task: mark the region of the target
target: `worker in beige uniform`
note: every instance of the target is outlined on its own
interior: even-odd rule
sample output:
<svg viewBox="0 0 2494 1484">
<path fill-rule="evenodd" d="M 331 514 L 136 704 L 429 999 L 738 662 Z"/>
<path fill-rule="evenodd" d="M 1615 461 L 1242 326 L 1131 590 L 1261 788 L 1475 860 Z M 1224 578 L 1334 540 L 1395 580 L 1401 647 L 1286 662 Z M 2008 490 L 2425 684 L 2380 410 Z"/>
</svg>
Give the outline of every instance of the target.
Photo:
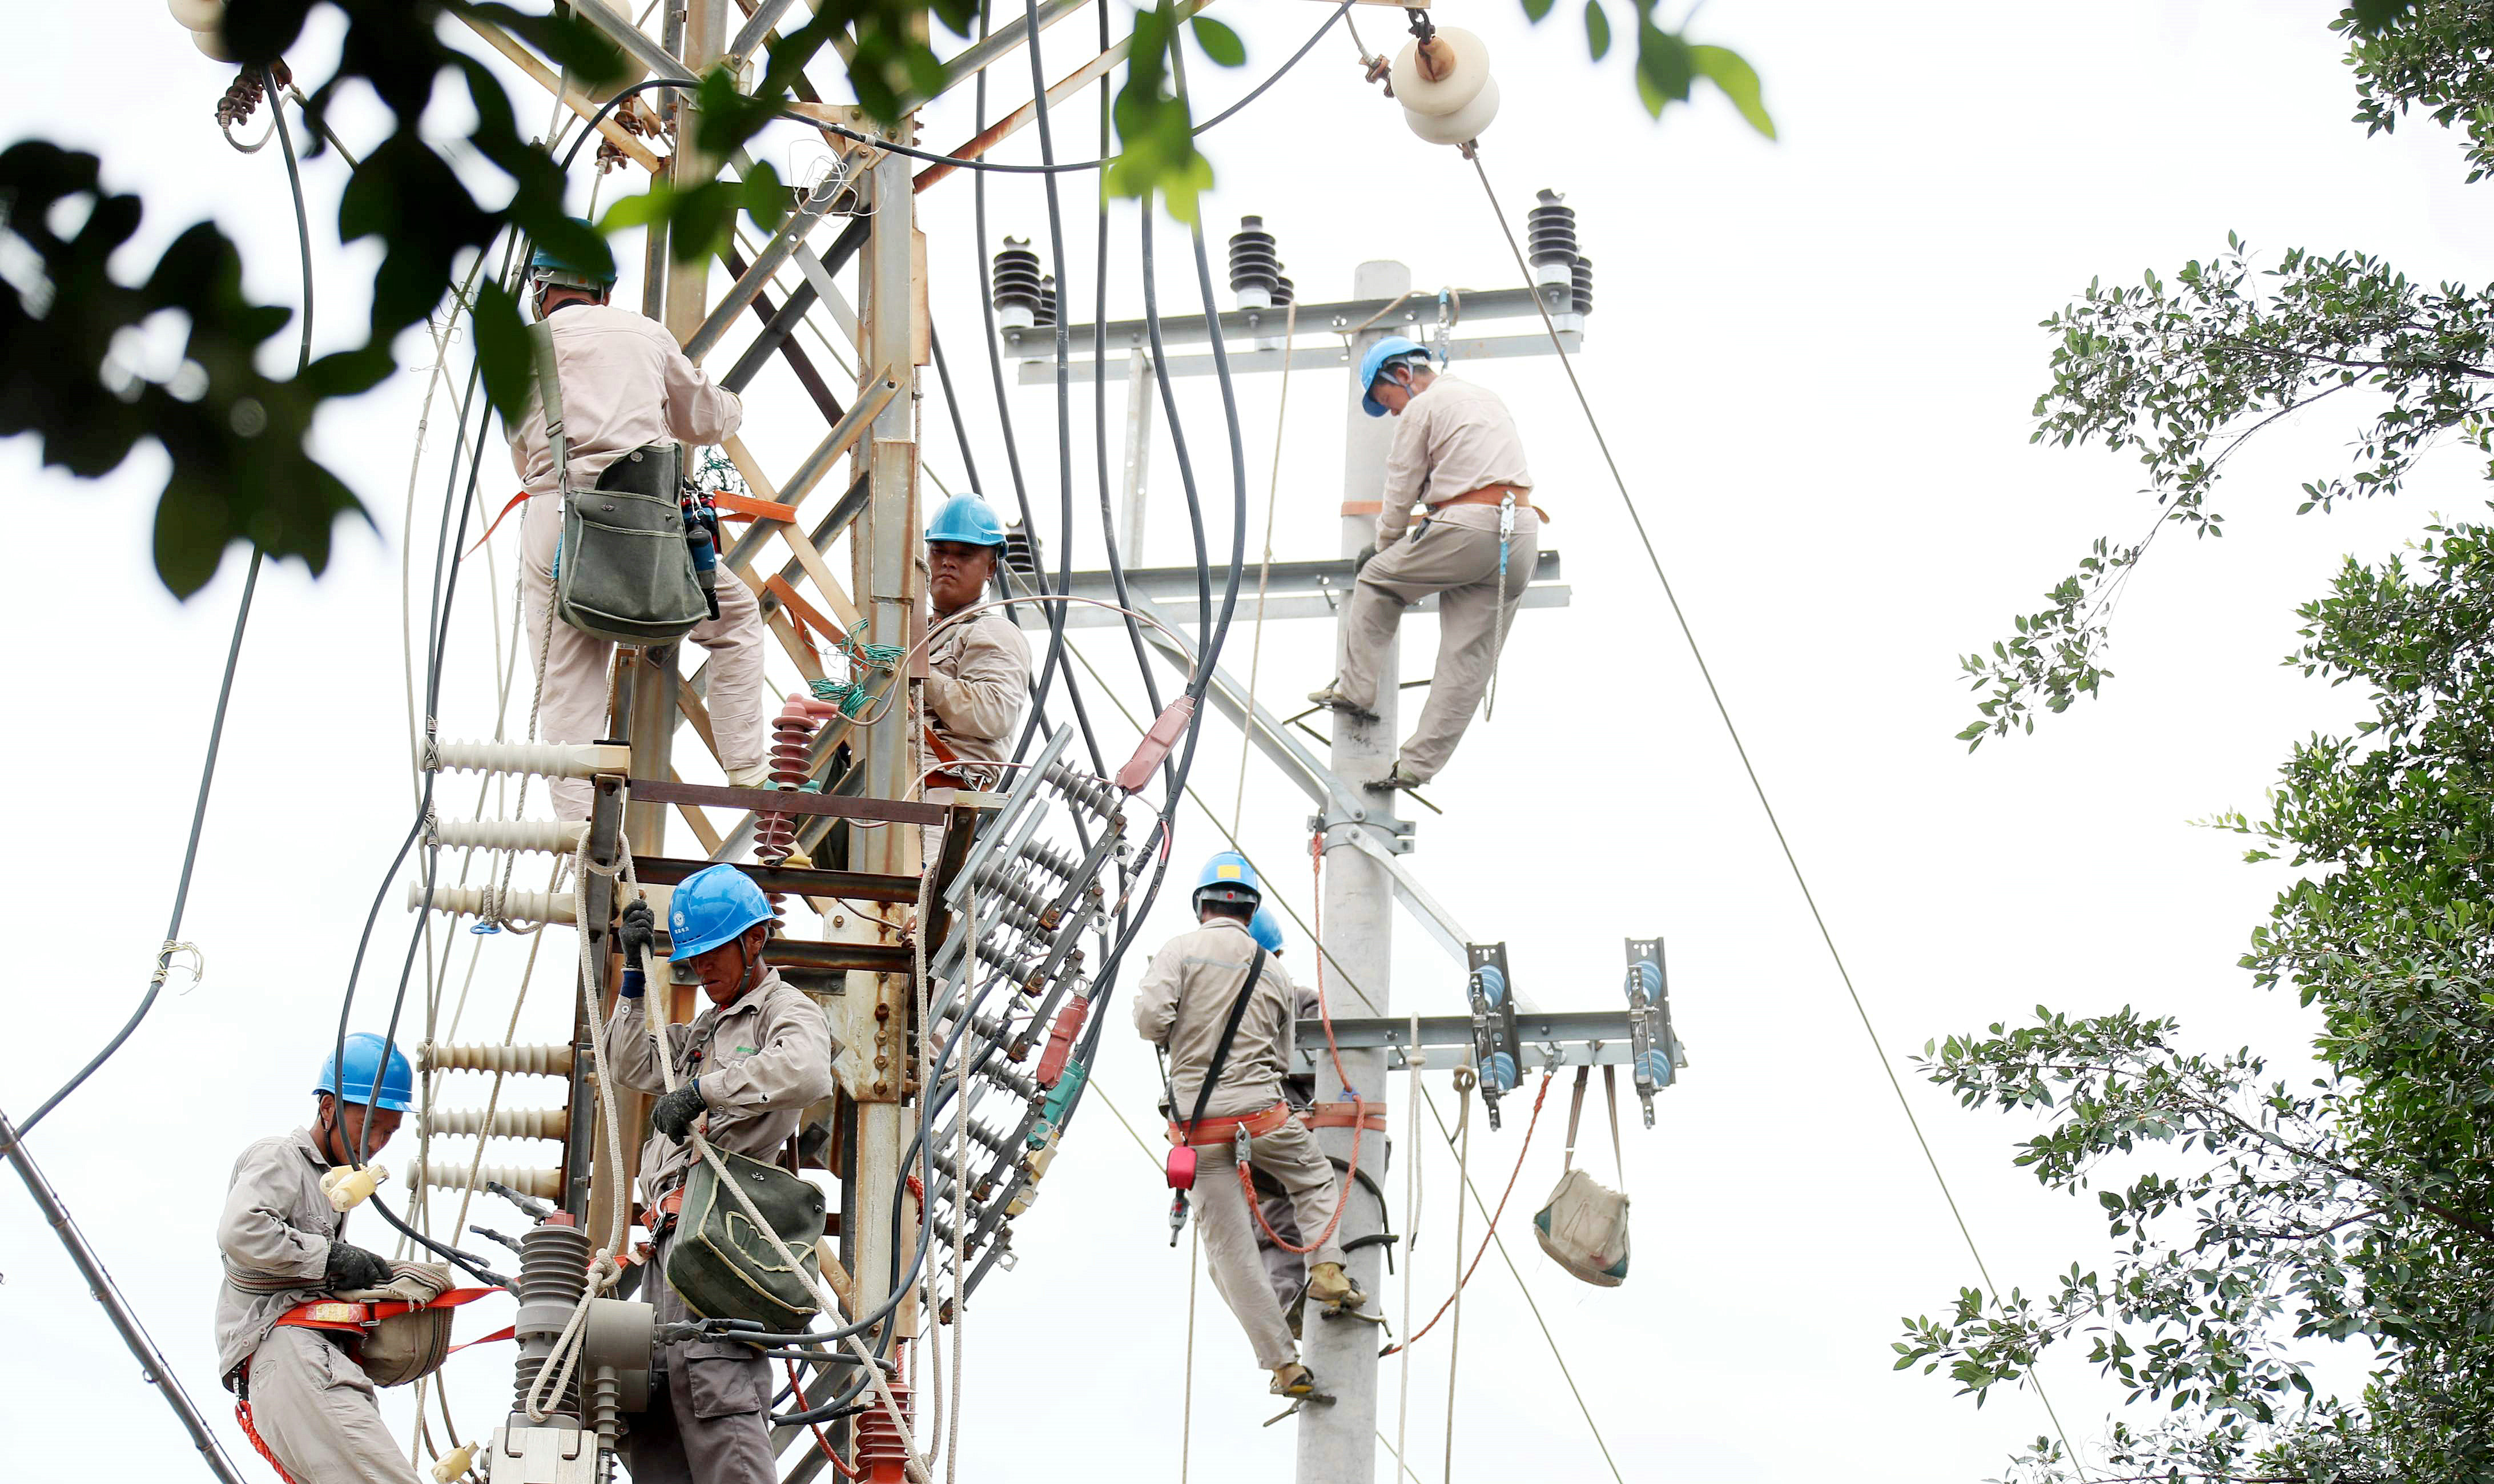
<svg viewBox="0 0 2494 1484">
<path fill-rule="evenodd" d="M 926 531 L 931 619 L 927 676 L 922 691 L 926 726 L 923 797 L 929 803 L 948 803 L 958 790 L 994 787 L 998 770 L 975 765 L 1004 761 L 1010 752 L 1028 696 L 1032 655 L 1019 627 L 999 608 L 956 618 L 985 601 L 997 575 L 1005 541 L 1003 527 L 991 507 L 976 494 L 960 494 L 941 506 Z M 927 827 L 926 849 L 931 855 L 940 840 L 941 827 Z"/>
<path fill-rule="evenodd" d="M 645 445 L 675 440 L 714 444 L 735 433 L 743 421 L 740 400 L 710 381 L 656 321 L 607 303 L 614 275 L 582 272 L 541 250 L 531 262 L 537 316 L 551 326 L 573 490 L 590 491 L 609 466 Z M 610 643 L 555 620 L 553 598 L 563 522 L 562 498 L 541 403 L 536 402 L 510 434 L 512 458 L 527 496 L 523 519 L 524 646 L 539 670 L 538 736 L 549 742 L 587 742 L 608 735 Z M 766 788 L 769 711 L 764 671 L 765 626 L 754 591 L 722 563 L 715 585 L 716 614 L 686 636 L 713 655 L 705 700 L 719 759 L 731 786 Z M 557 779 L 550 785 L 559 818 L 587 818 L 591 789 L 586 780 Z"/>
<path fill-rule="evenodd" d="M 775 916 L 761 888 L 732 865 L 714 865 L 685 878 L 669 899 L 672 958 L 698 980 L 710 1004 L 689 1025 L 669 1025 L 667 1051 L 680 1085 L 667 1093 L 639 969 L 626 969 L 617 1015 L 606 1025 L 605 1063 L 618 1084 L 661 1096 L 650 1110 L 653 1133 L 641 1154 L 644 1223 L 652 1235 L 651 1274 L 663 1276 L 686 1177 L 698 1156 L 687 1141 L 695 1122 L 706 1118 L 705 1137 L 720 1150 L 769 1162 L 797 1131 L 803 1109 L 832 1097 L 836 1045 L 821 1008 L 761 962 Z M 690 1340 L 660 1348 L 647 1410 L 630 1416 L 623 1453 L 634 1484 L 776 1484 L 777 1477 L 767 1410 L 776 1390 L 769 1362 L 752 1347 L 725 1340 Z M 654 937 L 654 920 L 645 900 L 626 908 L 619 936 L 628 964 L 639 964 Z M 649 1296 L 660 1325 L 694 1317 L 674 1289 L 654 1275 Z"/>
<path fill-rule="evenodd" d="M 1333 1230 L 1340 1193 L 1333 1166 L 1282 1094 L 1292 1052 L 1297 998 L 1289 977 L 1253 937 L 1249 925 L 1262 894 L 1253 866 L 1232 851 L 1208 861 L 1193 897 L 1201 926 L 1169 941 L 1155 955 L 1136 993 L 1133 1014 L 1139 1034 L 1167 1052 L 1167 1105 L 1171 1142 L 1192 1148 L 1198 1165 L 1192 1191 L 1199 1215 L 1202 1248 L 1215 1287 L 1241 1325 L 1276 1395 L 1307 1396 L 1318 1382 L 1297 1357 L 1294 1338 L 1258 1251 L 1257 1217 L 1237 1180 L 1233 1141 L 1242 1126 L 1249 1136 L 1250 1168 L 1275 1180 L 1288 1193 L 1298 1231 L 1313 1235 L 1305 1297 L 1326 1307 L 1354 1308 L 1366 1301 L 1343 1269 L 1344 1254 Z"/>
<path fill-rule="evenodd" d="M 346 1038 L 344 1063 L 333 1054 L 317 1082 L 318 1109 L 313 1126 L 256 1142 L 236 1162 L 216 1234 L 225 1268 L 216 1316 L 219 1373 L 238 1400 L 237 1412 L 254 1442 L 297 1484 L 417 1484 L 417 1474 L 380 1417 L 373 1385 L 339 1331 L 289 1321 L 290 1313 L 306 1303 L 382 1285 L 393 1275 L 389 1261 L 338 1236 L 346 1221 L 321 1189 L 321 1177 L 334 1167 L 367 1160 L 388 1142 L 412 1100 L 412 1074 L 407 1058 L 379 1036 L 361 1033 Z"/>
<path fill-rule="evenodd" d="M 1373 722 L 1379 687 L 1398 685 L 1399 678 L 1379 673 L 1408 605 L 1431 594 L 1439 596 L 1440 645 L 1428 699 L 1391 772 L 1368 785 L 1378 789 L 1414 788 L 1436 776 L 1452 754 L 1493 680 L 1504 641 L 1536 565 L 1540 514 L 1529 499 L 1534 485 L 1512 417 L 1494 392 L 1436 372 L 1425 348 L 1403 337 L 1386 337 L 1369 349 L 1362 363 L 1363 409 L 1400 419 L 1384 473 L 1375 546 L 1358 560 L 1353 594 L 1342 622 L 1336 679 L 1308 699 Z M 1415 528 L 1411 520 L 1415 503 L 1427 509 Z"/>
</svg>

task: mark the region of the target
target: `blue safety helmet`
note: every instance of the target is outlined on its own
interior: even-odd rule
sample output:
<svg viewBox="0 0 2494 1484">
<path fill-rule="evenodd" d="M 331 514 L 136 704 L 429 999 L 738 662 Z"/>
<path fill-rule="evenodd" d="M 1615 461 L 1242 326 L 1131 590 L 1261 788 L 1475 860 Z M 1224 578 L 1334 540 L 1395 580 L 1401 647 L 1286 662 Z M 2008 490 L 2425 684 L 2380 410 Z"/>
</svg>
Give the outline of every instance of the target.
<svg viewBox="0 0 2494 1484">
<path fill-rule="evenodd" d="M 1261 903 L 1262 893 L 1261 882 L 1252 865 L 1236 851 L 1225 851 L 1212 856 L 1203 867 L 1193 894 L 1193 904 L 1200 911 L 1207 899 L 1254 907 Z"/>
<path fill-rule="evenodd" d="M 617 273 L 611 263 L 602 270 L 593 270 L 564 259 L 543 245 L 533 250 L 529 265 L 531 280 L 536 283 L 561 285 L 599 291 L 611 288 L 617 280 Z M 590 224 L 579 219 L 572 219 L 575 225 L 584 230 L 595 230 Z"/>
<path fill-rule="evenodd" d="M 990 548 L 1002 548 L 1006 539 L 1003 526 L 993 509 L 984 499 L 972 492 L 951 497 L 938 510 L 924 533 L 928 543 L 947 542 Z"/>
<path fill-rule="evenodd" d="M 1388 364 L 1413 355 L 1428 355 L 1424 347 L 1403 336 L 1386 336 L 1370 347 L 1362 357 L 1359 381 L 1362 394 L 1361 409 L 1372 417 L 1387 416 L 1387 409 L 1369 394 L 1377 379 Z"/>
<path fill-rule="evenodd" d="M 380 1036 L 370 1033 L 355 1033 L 345 1037 L 343 1074 L 336 1051 L 325 1059 L 314 1092 L 337 1094 L 344 1102 L 378 1106 L 385 1110 L 404 1112 L 411 1109 L 413 1095 L 412 1069 L 407 1057 Z"/>
<path fill-rule="evenodd" d="M 1284 939 L 1282 931 L 1269 909 L 1260 904 L 1249 924 L 1249 931 L 1254 940 L 1268 953 L 1278 954 L 1284 951 Z"/>
<path fill-rule="evenodd" d="M 671 961 L 682 962 L 732 941 L 756 924 L 775 921 L 774 908 L 760 887 L 743 872 L 728 864 L 708 866 L 686 878 L 672 893 L 669 908 L 669 929 L 672 941 Z"/>
</svg>

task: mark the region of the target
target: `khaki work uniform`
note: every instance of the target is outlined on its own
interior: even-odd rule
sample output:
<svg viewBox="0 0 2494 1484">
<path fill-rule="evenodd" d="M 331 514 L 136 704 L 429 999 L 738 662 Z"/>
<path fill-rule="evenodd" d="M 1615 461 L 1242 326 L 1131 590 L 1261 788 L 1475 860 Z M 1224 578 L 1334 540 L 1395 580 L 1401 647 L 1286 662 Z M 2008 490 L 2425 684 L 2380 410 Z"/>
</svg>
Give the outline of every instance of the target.
<svg viewBox="0 0 2494 1484">
<path fill-rule="evenodd" d="M 1286 1316 L 1292 1305 L 1299 1301 L 1307 1280 L 1307 1257 L 1282 1245 L 1304 1246 L 1290 1195 L 1276 1183 L 1270 1190 L 1259 1183 L 1259 1204 L 1262 1220 L 1254 1232 L 1269 1283 Z M 1283 1078 L 1283 1096 L 1294 1108 L 1304 1109 L 1314 1105 L 1314 1075 L 1293 1074 Z M 1296 1020 L 1318 1018 L 1321 1010 L 1314 987 L 1294 985 Z"/>
<path fill-rule="evenodd" d="M 922 699 L 928 730 L 962 763 L 1000 762 L 1008 757 L 1028 698 L 1032 656 L 1025 637 L 1002 610 L 991 610 L 937 630 L 929 643 Z M 950 771 L 969 787 L 994 787 L 999 770 L 960 767 Z M 928 803 L 950 803 L 957 790 L 938 775 L 929 778 L 923 796 Z M 922 844 L 929 860 L 940 847 L 942 826 L 923 826 Z M 926 748 L 922 769 L 940 767 L 940 758 Z"/>
<path fill-rule="evenodd" d="M 1136 993 L 1133 1013 L 1139 1034 L 1169 1051 L 1172 1119 L 1192 1116 L 1200 1087 L 1257 949 L 1243 923 L 1218 918 L 1171 940 L 1155 955 Z M 1296 1351 L 1278 1298 L 1259 1253 L 1258 1226 L 1237 1181 L 1232 1144 L 1197 1146 L 1198 1171 L 1193 1196 L 1206 1262 L 1217 1289 L 1244 1329 L 1260 1366 L 1271 1370 L 1295 1361 Z M 1280 1102 L 1293 1040 L 1297 993 L 1278 961 L 1270 954 L 1205 1108 L 1205 1117 L 1253 1113 Z M 1340 1196 L 1333 1166 L 1296 1117 L 1251 1142 L 1251 1166 L 1281 1184 L 1301 1232 L 1325 1232 Z M 1305 1259 L 1312 1263 L 1344 1261 L 1338 1241 L 1330 1237 Z"/>
<path fill-rule="evenodd" d="M 1417 726 L 1401 747 L 1400 764 L 1423 781 L 1436 775 L 1451 756 L 1489 686 L 1501 644 L 1536 566 L 1539 522 L 1536 512 L 1519 496 L 1501 597 L 1499 510 L 1496 504 L 1448 505 L 1443 502 L 1486 487 L 1507 484 L 1530 492 L 1533 482 L 1512 418 L 1501 399 L 1485 388 L 1441 374 L 1403 409 L 1384 471 L 1375 557 L 1362 568 L 1342 624 L 1336 688 L 1352 705 L 1374 711 L 1380 688 L 1400 682 L 1378 673 L 1409 603 L 1439 595 L 1440 643 L 1430 692 Z M 1417 529 L 1407 532 L 1415 501 L 1431 506 Z"/>
<path fill-rule="evenodd" d="M 319 1177 L 331 1166 L 307 1129 L 258 1141 L 236 1161 L 216 1236 L 228 1270 L 256 1280 L 300 1279 L 302 1287 L 271 1293 L 249 1292 L 228 1280 L 221 1285 L 216 1318 L 219 1373 L 231 1388 L 241 1368 L 256 1433 L 297 1484 L 417 1484 L 417 1473 L 380 1417 L 372 1381 L 328 1331 L 276 1322 L 298 1304 L 328 1296 L 325 1276 L 328 1248 L 345 1222 L 319 1188 Z"/>
<path fill-rule="evenodd" d="M 655 320 L 612 306 L 578 304 L 558 310 L 551 318 L 573 489 L 586 492 L 617 458 L 650 442 L 717 443 L 741 426 L 742 407 L 738 397 L 712 384 Z M 552 618 L 554 572 L 562 530 L 562 502 L 541 406 L 533 406 L 510 437 L 513 462 L 529 496 L 523 518 L 524 647 L 540 671 L 539 738 L 550 742 L 588 742 L 608 735 L 608 672 L 614 646 Z M 715 586 L 720 616 L 695 626 L 687 637 L 714 656 L 705 699 L 722 767 L 730 771 L 759 765 L 766 756 L 769 719 L 764 672 L 765 627 L 754 591 L 721 561 Z M 586 819 L 592 791 L 586 780 L 557 779 L 550 784 L 559 818 Z"/>
<path fill-rule="evenodd" d="M 708 1109 L 705 1136 L 719 1149 L 769 1162 L 795 1132 L 804 1108 L 832 1097 L 832 1061 L 839 1050 L 821 1007 L 767 969 L 757 984 L 726 1008 L 708 1007 L 689 1024 L 667 1027 L 679 1081 L 697 1076 Z M 661 1347 L 653 1374 L 650 1408 L 629 1417 L 622 1453 L 634 1484 L 777 1484 L 776 1458 L 770 1445 L 767 1412 L 775 1389 L 770 1363 L 750 1347 L 728 1341 L 686 1341 Z M 624 998 L 607 1027 L 605 1062 L 618 1084 L 654 1095 L 666 1089 L 643 998 Z M 654 1131 L 642 1153 L 641 1187 L 651 1205 L 681 1187 L 697 1156 L 688 1140 L 682 1145 Z M 672 1232 L 654 1245 L 648 1294 L 661 1325 L 693 1317 L 663 1277 Z"/>
</svg>

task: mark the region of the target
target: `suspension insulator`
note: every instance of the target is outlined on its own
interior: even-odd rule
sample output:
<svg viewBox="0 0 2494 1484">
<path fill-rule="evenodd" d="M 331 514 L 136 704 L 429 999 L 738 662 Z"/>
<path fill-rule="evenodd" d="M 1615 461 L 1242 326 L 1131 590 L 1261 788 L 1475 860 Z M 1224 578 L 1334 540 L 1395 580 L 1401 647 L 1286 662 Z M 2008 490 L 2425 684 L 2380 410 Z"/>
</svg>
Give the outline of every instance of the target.
<svg viewBox="0 0 2494 1484">
<path fill-rule="evenodd" d="M 1025 931 L 1046 929 L 1050 905 L 1045 896 L 1028 882 L 1008 876 L 1000 863 L 992 862 L 981 866 L 973 878 L 978 910 L 984 913 L 992 904 L 1008 903 L 1019 912 L 1001 915 L 1005 922 Z"/>
<path fill-rule="evenodd" d="M 1416 38 L 1405 44 L 1392 62 L 1390 76 L 1393 96 L 1408 113 L 1432 118 L 1454 115 L 1477 102 L 1479 95 L 1494 88 L 1486 44 L 1475 34 L 1459 28 L 1438 26 L 1426 42 Z"/>
<path fill-rule="evenodd" d="M 418 1069 L 424 1073 L 457 1070 L 521 1075 L 569 1076 L 573 1069 L 574 1047 L 571 1044 L 522 1045 L 473 1044 L 437 1044 L 427 1042 L 418 1047 Z"/>
<path fill-rule="evenodd" d="M 1034 534 L 1018 524 L 1006 527 L 1002 561 L 1006 570 L 1027 577 L 1036 578 L 1040 575 L 1044 559 L 1040 542 Z"/>
<path fill-rule="evenodd" d="M 1002 1088 L 1033 1104 L 1043 1101 L 1044 1094 L 1033 1078 L 1010 1067 L 991 1060 L 982 1066 L 980 1075 Z"/>
<path fill-rule="evenodd" d="M 543 1200 L 556 1201 L 563 1197 L 563 1181 L 558 1169 L 515 1166 L 482 1165 L 475 1166 L 471 1185 L 470 1165 L 466 1160 L 451 1160 L 430 1165 L 420 1164 L 409 1173 L 411 1189 L 418 1185 L 444 1190 L 482 1190 L 488 1182 L 502 1184 L 523 1195 Z"/>
<path fill-rule="evenodd" d="M 990 290 L 992 304 L 998 314 L 999 323 L 1007 327 L 1030 327 L 1039 322 L 1038 316 L 1042 302 L 1039 257 L 1029 249 L 1027 239 L 1007 238 L 992 259 Z"/>
<path fill-rule="evenodd" d="M 1240 309 L 1262 309 L 1289 302 L 1276 296 L 1281 282 L 1274 236 L 1262 228 L 1262 218 L 1256 216 L 1243 216 L 1239 229 L 1229 241 L 1230 284 Z"/>
<path fill-rule="evenodd" d="M 1067 852 L 1042 841 L 1033 840 L 1027 843 L 1019 852 L 1021 857 L 1070 883 L 1079 871 L 1079 863 Z"/>
<path fill-rule="evenodd" d="M 1116 786 L 1105 780 L 1083 775 L 1060 760 L 1045 769 L 1044 777 L 1057 788 L 1071 802 L 1104 819 L 1119 818 L 1123 796 Z M 1071 870 L 1059 873 L 1071 879 Z"/>
<path fill-rule="evenodd" d="M 810 696 L 791 694 L 773 723 L 773 736 L 769 751 L 770 779 L 774 789 L 792 792 L 802 790 L 810 777 L 812 742 L 822 722 L 839 712 L 836 706 Z M 776 811 L 761 811 L 755 817 L 756 857 L 767 864 L 779 865 L 795 851 L 796 816 Z M 785 930 L 784 893 L 768 893 L 777 930 Z"/>
<path fill-rule="evenodd" d="M 1010 1132 L 997 1132 L 974 1120 L 968 1125 L 968 1134 L 972 1140 L 999 1154 L 1019 1156 L 1020 1144 Z"/>
<path fill-rule="evenodd" d="M 1058 298 L 1055 278 L 1051 275 L 1043 275 L 1040 282 L 1040 300 L 1034 323 L 1039 327 L 1049 327 L 1057 324 L 1058 313 Z"/>
<path fill-rule="evenodd" d="M 434 822 L 431 828 L 433 842 L 444 847 L 575 854 L 588 828 L 586 822 L 520 820 L 454 820 Z"/>
<path fill-rule="evenodd" d="M 424 882 L 411 879 L 408 884 L 407 910 L 419 912 L 429 904 L 432 909 L 459 916 L 488 916 L 504 921 L 573 924 L 578 906 L 570 893 L 551 893 L 518 889 L 504 890 L 489 887 L 464 887 L 437 884 L 428 889 Z"/>
<path fill-rule="evenodd" d="M 1527 249 L 1536 286 L 1552 284 L 1572 286 L 1572 265 L 1578 256 L 1574 210 L 1562 204 L 1563 196 L 1546 188 L 1537 193 L 1537 204 L 1527 213 Z"/>
<path fill-rule="evenodd" d="M 1580 317 L 1590 314 L 1593 307 L 1593 272 L 1590 258 L 1579 256 L 1571 265 L 1571 311 Z"/>
<path fill-rule="evenodd" d="M 629 747 L 619 743 L 516 743 L 476 741 L 444 740 L 432 744 L 426 764 L 429 770 L 454 772 L 517 772 L 567 778 L 591 778 L 602 773 L 629 773 L 631 763 Z"/>
</svg>

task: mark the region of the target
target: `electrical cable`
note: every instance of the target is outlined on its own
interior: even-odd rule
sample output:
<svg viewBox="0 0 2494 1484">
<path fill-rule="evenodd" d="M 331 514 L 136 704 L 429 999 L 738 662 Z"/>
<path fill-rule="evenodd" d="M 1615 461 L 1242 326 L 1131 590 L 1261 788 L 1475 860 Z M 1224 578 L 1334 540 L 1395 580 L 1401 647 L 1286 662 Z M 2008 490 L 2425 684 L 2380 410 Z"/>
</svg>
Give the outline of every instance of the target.
<svg viewBox="0 0 2494 1484">
<path fill-rule="evenodd" d="M 1544 301 L 1537 292 L 1535 301 L 1562 365 L 1673 616 L 1784 859 L 1879 1064 L 1965 1245 L 1989 1291 L 1999 1293 L 1960 1206 L 1922 1128 L 1789 840 L 1666 572 Z M 1475 170 L 1493 213 L 1528 284 L 1532 272 L 1474 144 L 1463 149 Z M 2027 1376 L 2074 1467 L 2078 1456 L 2037 1374 L 2030 1368 Z"/>
</svg>

